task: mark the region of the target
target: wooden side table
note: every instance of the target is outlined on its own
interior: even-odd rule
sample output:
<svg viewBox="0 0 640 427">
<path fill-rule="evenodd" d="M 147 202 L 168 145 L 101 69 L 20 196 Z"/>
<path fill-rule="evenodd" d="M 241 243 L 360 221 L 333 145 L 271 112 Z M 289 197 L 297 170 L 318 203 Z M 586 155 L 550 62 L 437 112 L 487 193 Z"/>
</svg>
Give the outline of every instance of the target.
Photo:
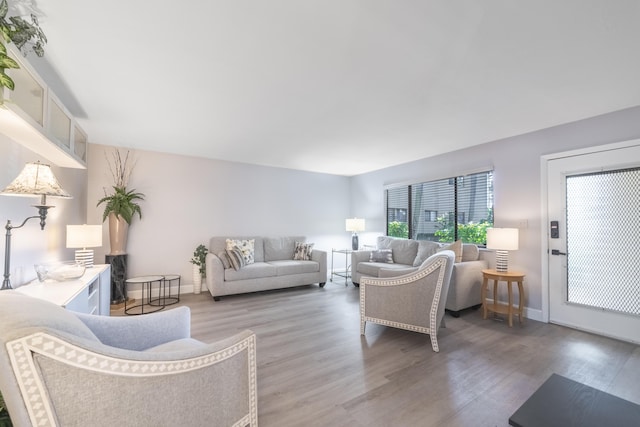
<svg viewBox="0 0 640 427">
<path fill-rule="evenodd" d="M 517 310 L 520 324 L 522 321 L 524 292 L 523 285 L 524 273 L 514 271 L 500 272 L 494 269 L 482 269 L 483 277 L 483 282 L 481 290 L 481 297 L 483 308 L 483 319 L 486 319 L 488 311 L 498 313 L 507 314 L 509 327 L 513 327 L 513 313 L 514 311 L 512 286 L 514 282 L 518 284 L 519 298 L 519 302 Z M 506 282 L 508 291 L 508 304 L 499 303 L 497 300 L 497 289 L 499 281 Z M 493 280 L 493 303 L 489 304 L 486 300 L 489 280 Z"/>
</svg>

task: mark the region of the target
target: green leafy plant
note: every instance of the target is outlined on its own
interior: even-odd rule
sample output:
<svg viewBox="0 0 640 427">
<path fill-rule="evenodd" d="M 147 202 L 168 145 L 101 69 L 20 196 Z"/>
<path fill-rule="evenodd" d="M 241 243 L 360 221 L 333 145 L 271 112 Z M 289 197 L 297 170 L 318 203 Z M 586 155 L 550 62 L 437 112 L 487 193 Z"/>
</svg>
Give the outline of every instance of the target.
<svg viewBox="0 0 640 427">
<path fill-rule="evenodd" d="M 38 23 L 37 17 L 33 14 L 30 15 L 31 22 L 17 16 L 7 17 L 9 9 L 7 0 L 0 0 L 0 91 L 4 86 L 13 91 L 15 87 L 14 81 L 6 74 L 5 69 L 15 69 L 20 68 L 18 63 L 8 56 L 5 43 L 13 42 L 16 47 L 24 54 L 27 54 L 23 49 L 30 44 L 33 51 L 41 58 L 44 54 L 44 46 L 47 42 L 47 38 Z M 0 97 L 0 104 L 3 102 Z"/>
<path fill-rule="evenodd" d="M 202 244 L 200 244 L 193 253 L 193 257 L 190 261 L 191 263 L 198 266 L 201 275 L 204 279 L 206 276 L 206 267 L 205 263 L 206 259 L 206 256 L 208 252 L 207 248 Z"/>
<path fill-rule="evenodd" d="M 403 238 L 409 238 L 408 231 L 408 224 L 405 222 L 393 221 L 388 223 L 388 236 Z"/>
<path fill-rule="evenodd" d="M 130 158 L 129 150 L 123 158 L 119 150 L 113 152 L 111 159 L 107 158 L 111 174 L 114 180 L 113 194 L 109 195 L 105 193 L 105 197 L 99 200 L 96 206 L 99 206 L 104 203 L 105 207 L 103 213 L 103 222 L 108 217 L 110 213 L 121 216 L 129 225 L 136 213 L 142 219 L 141 209 L 137 201 L 144 200 L 145 195 L 134 190 L 127 190 L 128 180 L 135 165 Z"/>
<path fill-rule="evenodd" d="M 121 216 L 128 224 L 130 224 L 136 212 L 141 220 L 141 208 L 136 202 L 136 200 L 144 200 L 144 195 L 133 190 L 128 191 L 124 188 L 113 186 L 114 194 L 103 197 L 97 204 L 97 207 L 105 202 L 105 207 L 103 213 L 103 222 L 107 218 L 110 213 Z"/>
<path fill-rule="evenodd" d="M 466 243 L 482 244 L 486 244 L 486 229 L 493 226 L 492 224 L 486 220 L 482 220 L 479 222 L 471 222 L 464 224 L 458 224 L 457 227 L 458 233 L 456 238 Z M 435 237 L 441 242 L 451 242 L 456 241 L 454 223 L 450 220 L 451 215 L 446 214 L 438 217 L 438 221 L 441 228 L 434 233 Z"/>
</svg>

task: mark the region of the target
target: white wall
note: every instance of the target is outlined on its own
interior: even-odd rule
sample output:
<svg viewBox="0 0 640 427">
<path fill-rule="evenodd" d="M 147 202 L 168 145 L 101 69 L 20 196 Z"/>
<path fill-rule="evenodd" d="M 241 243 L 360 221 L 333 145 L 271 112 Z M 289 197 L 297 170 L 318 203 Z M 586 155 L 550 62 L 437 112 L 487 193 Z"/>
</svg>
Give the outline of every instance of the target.
<svg viewBox="0 0 640 427">
<path fill-rule="evenodd" d="M 47 204 L 55 206 L 49 210 L 44 231 L 40 229 L 39 219 L 31 219 L 21 228 L 12 230 L 11 251 L 11 282 L 15 288 L 36 278 L 33 266 L 36 263 L 63 260 L 70 260 L 74 258 L 74 249 L 66 249 L 66 224 L 83 224 L 86 220 L 86 192 L 87 170 L 78 169 L 60 168 L 52 165 L 52 171 L 64 189 L 74 197 L 71 199 L 47 198 Z M 50 162 L 0 134 L 0 191 L 17 177 L 27 162 L 41 161 L 48 164 Z M 27 217 L 38 215 L 37 209 L 32 206 L 40 202 L 38 197 L 31 198 L 8 196 L 0 196 L 0 221 L 2 221 L 3 241 L 0 247 L 0 255 L 4 261 L 5 251 L 4 238 L 6 221 L 11 220 L 12 225 L 17 226 Z"/>
<path fill-rule="evenodd" d="M 347 247 L 350 243 L 350 235 L 344 229 L 344 221 L 349 215 L 349 177 L 314 173 L 145 151 L 131 151 L 137 161 L 128 186 L 146 195 L 146 200 L 140 203 L 143 216 L 141 221 L 136 217 L 130 226 L 128 244 L 128 276 L 175 273 L 183 275 L 183 283 L 190 284 L 192 267 L 189 261 L 197 245 L 203 243 L 208 247 L 210 237 L 217 235 L 303 235 L 318 248 L 330 252 L 332 247 Z M 111 153 L 114 147 L 89 144 L 89 178 L 87 206 L 88 223 L 101 224 L 102 208 L 96 208 L 96 202 L 105 195 L 103 188 L 110 188 L 112 181 L 104 153 Z M 104 246 L 96 251 L 96 260 L 102 262 L 109 251 L 108 226 L 106 221 L 103 227 Z"/>
<path fill-rule="evenodd" d="M 353 177 L 351 181 L 351 213 L 367 219 L 367 236 L 362 240 L 375 241 L 375 236 L 385 233 L 385 220 L 383 186 L 392 184 L 418 182 L 453 176 L 489 166 L 494 167 L 495 223 L 496 227 L 519 227 L 524 220 L 528 226 L 520 230 L 520 250 L 510 253 L 510 267 L 526 272 L 526 305 L 531 317 L 539 317 L 542 305 L 541 276 L 542 261 L 541 254 L 541 236 L 546 235 L 547 227 L 541 221 L 540 157 L 546 154 L 640 138 L 640 106 L 626 110 L 473 147 Z"/>
</svg>

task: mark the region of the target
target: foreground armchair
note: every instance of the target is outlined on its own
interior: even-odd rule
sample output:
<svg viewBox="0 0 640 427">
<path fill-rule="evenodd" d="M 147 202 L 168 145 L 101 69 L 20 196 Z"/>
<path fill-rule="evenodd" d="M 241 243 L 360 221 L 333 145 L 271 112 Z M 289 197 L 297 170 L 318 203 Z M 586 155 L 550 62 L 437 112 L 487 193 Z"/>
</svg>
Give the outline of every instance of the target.
<svg viewBox="0 0 640 427">
<path fill-rule="evenodd" d="M 190 310 L 186 307 L 136 317 L 114 317 L 83 315 L 69 311 L 50 303 L 10 291 L 2 291 L 0 295 L 0 345 L 0 388 L 14 426 L 238 426 L 257 426 L 256 346 L 255 335 L 249 330 L 211 345 L 190 338 Z"/>
<path fill-rule="evenodd" d="M 421 264 L 418 270 L 405 274 L 400 270 L 393 270 L 381 271 L 380 275 L 389 277 L 362 277 L 360 284 L 360 315 L 361 335 L 365 334 L 366 321 L 392 327 L 414 331 L 430 335 L 433 351 L 438 352 L 437 332 L 443 320 L 445 305 L 455 257 L 454 251 L 445 250 L 431 256 Z"/>
</svg>

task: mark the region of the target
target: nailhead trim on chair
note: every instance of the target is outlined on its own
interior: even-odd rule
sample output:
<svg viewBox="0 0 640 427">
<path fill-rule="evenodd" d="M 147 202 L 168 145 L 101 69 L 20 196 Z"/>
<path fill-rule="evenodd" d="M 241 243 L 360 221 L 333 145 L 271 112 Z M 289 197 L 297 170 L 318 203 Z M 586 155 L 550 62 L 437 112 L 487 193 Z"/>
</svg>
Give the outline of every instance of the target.
<svg viewBox="0 0 640 427">
<path fill-rule="evenodd" d="M 48 334 L 40 332 L 7 343 L 7 348 L 13 369 L 33 426 L 56 426 L 55 418 L 43 384 L 33 361 L 33 354 L 38 353 L 54 360 L 86 370 L 114 375 L 133 377 L 144 377 L 177 374 L 195 370 L 218 363 L 248 349 L 249 361 L 248 359 L 250 392 L 249 413 L 233 425 L 244 426 L 248 424 L 257 425 L 257 390 L 255 350 L 255 334 L 229 348 L 213 353 L 189 359 L 170 361 L 145 361 L 125 360 L 96 353 L 71 344 Z"/>
<path fill-rule="evenodd" d="M 377 278 L 363 277 L 361 282 L 360 291 L 360 295 L 361 335 L 364 335 L 366 321 L 378 324 L 417 332 L 427 334 L 430 336 L 432 347 L 435 352 L 439 352 L 439 348 L 437 340 L 437 313 L 446 267 L 446 258 L 439 258 L 425 269 L 397 278 L 384 278 L 384 283 L 379 283 Z M 370 317 L 365 315 L 366 286 L 393 286 L 411 283 L 430 274 L 440 267 L 440 269 L 433 300 L 430 308 L 429 321 L 429 328 L 420 326 L 396 322 Z"/>
</svg>

